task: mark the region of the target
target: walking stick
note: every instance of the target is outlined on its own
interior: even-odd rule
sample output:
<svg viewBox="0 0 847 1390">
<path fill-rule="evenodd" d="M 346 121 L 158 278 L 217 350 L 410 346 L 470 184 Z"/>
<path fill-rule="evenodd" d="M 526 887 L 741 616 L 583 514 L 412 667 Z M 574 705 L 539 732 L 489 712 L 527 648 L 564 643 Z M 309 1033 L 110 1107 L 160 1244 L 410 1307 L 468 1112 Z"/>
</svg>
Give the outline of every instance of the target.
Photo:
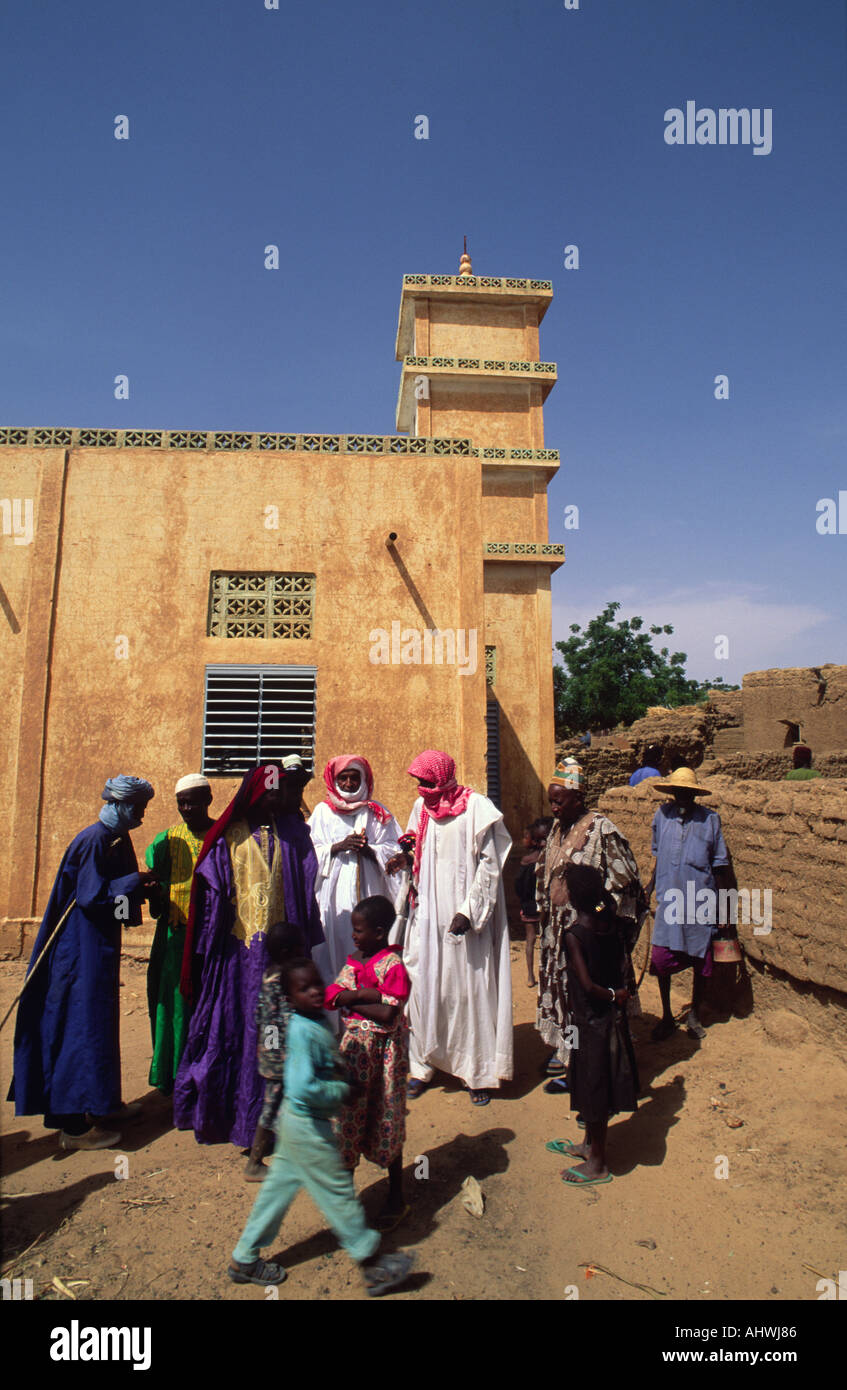
<svg viewBox="0 0 847 1390">
<path fill-rule="evenodd" d="M 21 990 L 15 998 L 0 1023 L 0 1032 L 2 1030 L 27 987 L 31 982 L 38 968 L 76 904 L 76 898 L 74 897 L 51 933 L 30 971 Z M 112 841 L 107 852 L 111 851 L 120 842 L 121 836 Z"/>
<path fill-rule="evenodd" d="M 647 940 L 647 947 L 643 966 L 636 984 L 636 990 L 640 989 L 641 984 L 647 971 L 650 960 L 653 926 L 653 919 L 651 918 Z"/>
</svg>

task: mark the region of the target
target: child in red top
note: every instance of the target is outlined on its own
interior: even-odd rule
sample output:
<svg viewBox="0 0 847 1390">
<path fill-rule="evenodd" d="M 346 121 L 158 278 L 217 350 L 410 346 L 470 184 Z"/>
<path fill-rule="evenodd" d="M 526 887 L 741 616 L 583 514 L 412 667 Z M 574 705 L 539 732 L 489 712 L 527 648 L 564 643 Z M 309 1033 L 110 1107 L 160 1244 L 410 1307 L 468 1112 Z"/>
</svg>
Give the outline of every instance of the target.
<svg viewBox="0 0 847 1390">
<path fill-rule="evenodd" d="M 357 903 L 351 919 L 355 952 L 349 956 L 335 983 L 326 990 L 324 1008 L 346 1010 L 346 1025 L 339 1049 L 357 1089 L 334 1123 L 343 1165 L 352 1171 L 361 1156 L 388 1170 L 389 1188 L 387 1203 L 374 1224 L 383 1232 L 394 1229 L 408 1213 L 402 1186 L 402 1153 L 405 1136 L 406 1095 L 408 1066 L 408 1028 L 404 1012 L 410 991 L 410 981 L 397 949 L 388 947 L 388 936 L 395 919 L 394 907 L 387 898 L 376 894 Z"/>
</svg>

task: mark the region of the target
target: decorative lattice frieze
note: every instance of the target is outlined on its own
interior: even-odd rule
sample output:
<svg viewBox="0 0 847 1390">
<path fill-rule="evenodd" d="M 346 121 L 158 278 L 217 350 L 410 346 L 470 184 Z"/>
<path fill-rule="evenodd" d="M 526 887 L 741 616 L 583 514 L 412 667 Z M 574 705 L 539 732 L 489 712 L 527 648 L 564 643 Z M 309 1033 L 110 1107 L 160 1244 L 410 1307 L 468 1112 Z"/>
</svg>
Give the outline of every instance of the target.
<svg viewBox="0 0 847 1390">
<path fill-rule="evenodd" d="M 87 430 L 62 427 L 0 428 L 0 446 L 116 448 L 175 449 L 226 451 L 293 452 L 335 454 L 454 455 L 502 460 L 520 460 L 559 463 L 559 451 L 475 446 L 467 439 L 432 439 L 414 436 L 338 435 L 304 435 L 278 433 L 202 432 L 152 430 Z"/>
<path fill-rule="evenodd" d="M 514 543 L 492 542 L 484 542 L 484 555 L 489 556 L 510 556 L 524 558 L 538 557 L 564 559 L 565 553 L 565 546 L 560 543 Z"/>
<path fill-rule="evenodd" d="M 486 683 L 488 687 L 493 687 L 496 682 L 497 654 L 497 648 L 493 645 L 486 645 L 485 650 L 485 667 Z"/>
<path fill-rule="evenodd" d="M 552 293 L 552 281 L 548 280 L 527 279 L 507 277 L 431 275 L 404 275 L 403 280 L 404 287 L 454 287 L 462 289 L 477 288 L 500 290 L 512 290 L 524 292 L 537 291 Z"/>
<path fill-rule="evenodd" d="M 426 357 L 415 355 L 404 357 L 404 366 L 409 369 L 431 370 L 440 368 L 444 369 L 529 374 L 556 376 L 557 368 L 556 363 L 534 361 L 473 359 L 441 356 L 435 357 Z"/>
<path fill-rule="evenodd" d="M 331 454 L 359 453 L 376 454 L 450 454 L 462 456 L 476 456 L 478 451 L 468 439 L 432 439 L 415 437 L 368 435 L 308 435 L 259 432 L 206 431 L 127 430 L 27 427 L 1 427 L 0 446 L 115 448 L 146 448 L 164 450 L 288 452 Z"/>
</svg>

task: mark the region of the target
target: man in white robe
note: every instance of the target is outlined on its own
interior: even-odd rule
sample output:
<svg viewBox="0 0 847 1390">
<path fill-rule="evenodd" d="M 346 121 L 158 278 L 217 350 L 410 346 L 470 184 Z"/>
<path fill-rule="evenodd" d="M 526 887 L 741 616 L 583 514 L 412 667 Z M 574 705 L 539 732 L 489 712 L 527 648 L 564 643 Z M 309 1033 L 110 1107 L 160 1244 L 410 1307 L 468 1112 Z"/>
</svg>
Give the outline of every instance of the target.
<svg viewBox="0 0 847 1390">
<path fill-rule="evenodd" d="M 421 1094 L 437 1069 L 463 1080 L 475 1105 L 488 1104 L 490 1090 L 513 1076 L 513 1025 L 509 943 L 502 871 L 512 843 L 500 812 L 488 798 L 456 783 L 454 759 L 433 749 L 416 758 L 407 771 L 418 780 L 421 794 L 412 810 L 407 831 L 416 833 L 412 879 L 416 895 L 403 942 L 403 960 L 413 984 L 409 1006 L 411 1079 L 408 1094 L 413 1099 Z"/>
<path fill-rule="evenodd" d="M 364 757 L 344 755 L 329 760 L 323 774 L 328 794 L 309 816 L 308 823 L 318 862 L 316 893 L 326 944 L 314 949 L 313 957 L 326 983 L 334 981 L 353 950 L 351 911 L 361 899 L 379 894 L 394 902 L 400 877 L 386 874 L 385 865 L 399 854 L 400 825 L 387 809 L 373 799 L 373 773 Z M 337 1012 L 328 1017 L 335 1031 L 339 1027 Z"/>
</svg>

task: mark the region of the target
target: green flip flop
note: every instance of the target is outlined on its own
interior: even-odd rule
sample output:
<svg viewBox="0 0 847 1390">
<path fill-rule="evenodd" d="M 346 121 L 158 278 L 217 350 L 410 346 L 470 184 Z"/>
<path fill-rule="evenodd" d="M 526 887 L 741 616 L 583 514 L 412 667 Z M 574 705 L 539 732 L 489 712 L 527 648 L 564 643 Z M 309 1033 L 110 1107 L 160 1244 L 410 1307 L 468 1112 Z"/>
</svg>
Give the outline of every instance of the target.
<svg viewBox="0 0 847 1390">
<path fill-rule="evenodd" d="M 612 1181 L 612 1175 L 608 1174 L 604 1177 L 589 1177 L 573 1168 L 569 1168 L 563 1171 L 573 1176 L 569 1178 L 563 1174 L 561 1180 L 565 1185 L 578 1187 L 608 1183 Z"/>
<path fill-rule="evenodd" d="M 575 1146 L 573 1141 L 562 1139 L 555 1139 L 545 1143 L 545 1148 L 549 1151 L 559 1154 L 565 1155 L 571 1153 Z"/>
</svg>

